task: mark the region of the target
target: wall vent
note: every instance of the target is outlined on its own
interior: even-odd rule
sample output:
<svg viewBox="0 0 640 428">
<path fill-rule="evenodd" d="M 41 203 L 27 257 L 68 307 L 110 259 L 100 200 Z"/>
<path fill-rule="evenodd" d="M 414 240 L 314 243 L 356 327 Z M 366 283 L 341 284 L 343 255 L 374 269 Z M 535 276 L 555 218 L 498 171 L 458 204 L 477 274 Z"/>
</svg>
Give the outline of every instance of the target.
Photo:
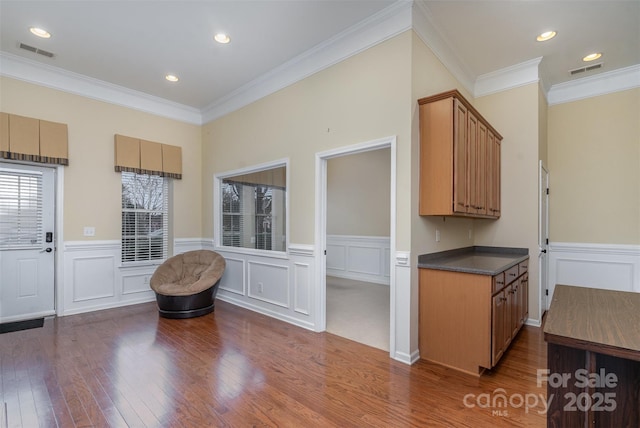
<svg viewBox="0 0 640 428">
<path fill-rule="evenodd" d="M 54 57 L 54 54 L 50 52 L 22 43 L 20 43 L 19 46 L 22 49 L 38 54 L 51 58 Z"/>
<path fill-rule="evenodd" d="M 575 75 L 581 73 L 599 69 L 603 67 L 603 63 L 598 63 L 596 64 L 595 64 L 570 70 L 569 71 L 570 75 Z"/>
</svg>

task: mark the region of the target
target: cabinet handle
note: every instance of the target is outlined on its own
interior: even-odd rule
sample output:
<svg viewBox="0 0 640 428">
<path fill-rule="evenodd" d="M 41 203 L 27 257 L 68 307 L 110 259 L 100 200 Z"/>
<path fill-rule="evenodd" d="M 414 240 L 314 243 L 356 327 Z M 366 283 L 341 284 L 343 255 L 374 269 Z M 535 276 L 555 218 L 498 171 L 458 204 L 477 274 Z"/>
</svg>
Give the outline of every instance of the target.
<svg viewBox="0 0 640 428">
<path fill-rule="evenodd" d="M 513 277 L 516 277 L 516 275 L 517 274 L 513 273 L 508 274 Z"/>
<path fill-rule="evenodd" d="M 524 268 L 522 269 L 526 269 L 529 267 L 526 265 L 521 266 Z"/>
</svg>

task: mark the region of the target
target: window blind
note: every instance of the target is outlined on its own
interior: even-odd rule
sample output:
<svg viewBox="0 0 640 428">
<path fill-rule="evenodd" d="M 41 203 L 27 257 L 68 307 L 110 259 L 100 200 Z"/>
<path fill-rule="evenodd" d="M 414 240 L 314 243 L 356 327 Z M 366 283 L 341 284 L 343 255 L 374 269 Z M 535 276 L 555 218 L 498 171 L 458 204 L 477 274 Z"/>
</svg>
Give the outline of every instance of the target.
<svg viewBox="0 0 640 428">
<path fill-rule="evenodd" d="M 22 171 L 18 174 L 7 171 L 0 170 L 0 249 L 25 249 L 41 247 L 43 242 L 43 208 L 42 177 L 40 173 Z"/>
<path fill-rule="evenodd" d="M 135 262 L 159 260 L 167 259 L 168 251 L 169 219 L 168 220 L 169 201 L 168 179 L 154 175 L 137 174 L 130 172 L 122 172 L 122 262 Z"/>
</svg>

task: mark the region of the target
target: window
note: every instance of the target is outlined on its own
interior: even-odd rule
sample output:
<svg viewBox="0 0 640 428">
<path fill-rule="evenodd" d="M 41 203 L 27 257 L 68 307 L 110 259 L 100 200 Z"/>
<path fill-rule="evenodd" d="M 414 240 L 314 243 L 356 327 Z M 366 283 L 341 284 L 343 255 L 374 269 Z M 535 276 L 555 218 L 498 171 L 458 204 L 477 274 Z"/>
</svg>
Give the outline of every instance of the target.
<svg viewBox="0 0 640 428">
<path fill-rule="evenodd" d="M 42 195 L 42 174 L 19 171 L 0 170 L 0 249 L 24 249 L 37 247 L 42 245 L 43 232 L 42 227 L 43 208 Z"/>
<path fill-rule="evenodd" d="M 128 262 L 161 261 L 167 258 L 168 254 L 169 194 L 167 178 L 154 175 L 137 174 L 130 172 L 122 172 L 122 262 Z"/>
<path fill-rule="evenodd" d="M 279 167 L 226 177 L 221 180 L 221 204 L 222 212 L 221 239 L 222 246 L 236 247 L 275 251 L 286 251 L 286 166 Z"/>
</svg>

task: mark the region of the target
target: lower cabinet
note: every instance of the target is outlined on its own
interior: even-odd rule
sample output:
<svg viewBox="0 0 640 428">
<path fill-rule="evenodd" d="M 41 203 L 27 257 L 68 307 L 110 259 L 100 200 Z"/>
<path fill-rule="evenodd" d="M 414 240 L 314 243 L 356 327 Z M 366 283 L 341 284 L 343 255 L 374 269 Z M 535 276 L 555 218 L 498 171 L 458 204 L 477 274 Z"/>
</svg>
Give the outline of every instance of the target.
<svg viewBox="0 0 640 428">
<path fill-rule="evenodd" d="M 420 296 L 419 307 L 419 348 L 421 358 L 432 361 L 476 375 L 481 374 L 484 369 L 490 369 L 497 364 L 528 317 L 528 259 L 495 276 L 482 275 L 433 269 L 419 269 Z"/>
<path fill-rule="evenodd" d="M 501 289 L 492 296 L 492 366 L 495 366 L 523 325 L 528 317 L 528 273 L 525 272 L 512 282 Z"/>
</svg>

